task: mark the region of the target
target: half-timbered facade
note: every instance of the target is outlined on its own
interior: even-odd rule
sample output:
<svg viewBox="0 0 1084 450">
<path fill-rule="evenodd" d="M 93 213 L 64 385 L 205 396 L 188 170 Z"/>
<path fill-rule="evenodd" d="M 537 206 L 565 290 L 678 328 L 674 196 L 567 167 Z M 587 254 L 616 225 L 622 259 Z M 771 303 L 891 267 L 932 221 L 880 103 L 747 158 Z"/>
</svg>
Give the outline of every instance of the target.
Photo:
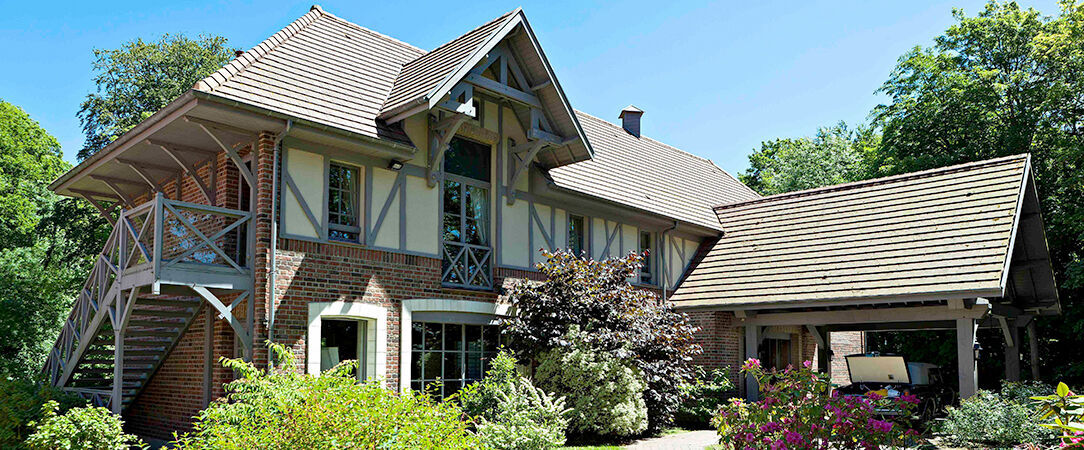
<svg viewBox="0 0 1084 450">
<path fill-rule="evenodd" d="M 640 135 L 641 110 L 631 106 L 619 112 L 619 125 L 573 109 L 521 9 L 509 12 L 429 52 L 346 21 L 313 6 L 311 11 L 236 59 L 57 180 L 51 188 L 62 195 L 85 197 L 115 226 L 43 369 L 52 383 L 124 413 L 133 431 L 160 438 L 185 427 L 233 376 L 215 362 L 223 355 L 267 363 L 266 340 L 286 344 L 296 353 L 300 369 L 314 374 L 346 359 L 360 361 L 359 377 L 384 379 L 389 387 L 410 390 L 440 378 L 444 396 L 481 377 L 497 346 L 497 319 L 509 311 L 501 299 L 509 282 L 536 277 L 543 250 L 572 249 L 594 259 L 647 251 L 644 267 L 630 282 L 669 298 L 689 278 L 704 286 L 712 274 L 690 276 L 695 260 L 714 268 L 726 226 L 713 206 L 758 201 L 760 197 L 710 161 Z M 734 365 L 745 355 L 759 354 L 781 365 L 827 354 L 824 330 L 790 322 L 758 326 L 751 345 L 734 311 L 721 311 L 704 295 L 688 305 L 701 330 L 702 364 Z"/>
</svg>

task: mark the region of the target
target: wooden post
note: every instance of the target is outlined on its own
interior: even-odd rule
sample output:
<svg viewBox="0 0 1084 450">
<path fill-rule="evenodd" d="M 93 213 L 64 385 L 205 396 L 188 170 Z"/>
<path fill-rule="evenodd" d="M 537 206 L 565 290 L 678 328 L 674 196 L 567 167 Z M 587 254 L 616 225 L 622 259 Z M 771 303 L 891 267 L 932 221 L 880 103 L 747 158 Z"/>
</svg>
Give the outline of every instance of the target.
<svg viewBox="0 0 1084 450">
<path fill-rule="evenodd" d="M 975 337 L 976 337 L 975 331 L 976 323 L 974 319 L 956 319 L 957 345 L 959 380 L 959 393 L 961 400 L 974 396 L 977 390 L 977 369 L 974 352 Z"/>
<path fill-rule="evenodd" d="M 215 314 L 212 308 L 205 306 L 203 308 L 205 317 L 204 334 L 204 349 L 203 396 L 203 405 L 206 409 L 210 402 L 212 397 L 212 383 L 213 365 L 215 364 L 213 351 L 214 337 L 213 335 Z"/>
<path fill-rule="evenodd" d="M 757 358 L 760 339 L 759 336 L 759 326 L 753 325 L 745 325 L 745 349 L 746 361 L 750 358 Z M 759 387 L 756 378 L 748 374 L 745 380 L 746 399 L 749 401 L 757 401 L 759 398 Z"/>
<path fill-rule="evenodd" d="M 822 333 L 824 343 L 823 347 L 818 348 L 818 367 L 821 372 L 827 375 L 830 380 L 832 372 L 831 362 L 832 364 L 831 345 L 830 332 L 824 330 Z"/>
<path fill-rule="evenodd" d="M 113 306 L 116 319 L 116 326 L 114 328 L 114 360 L 113 383 L 111 405 L 111 409 L 114 414 L 121 414 L 123 405 L 123 378 L 124 356 L 124 328 L 121 324 L 124 322 L 120 316 L 125 312 L 125 297 L 122 292 L 118 291 Z"/>
<path fill-rule="evenodd" d="M 1010 322 L 1007 329 L 1011 339 L 1007 341 L 1005 351 L 1005 379 L 1011 382 L 1020 381 L 1020 353 L 1019 330 L 1015 323 Z"/>
<path fill-rule="evenodd" d="M 1029 355 L 1031 370 L 1032 380 L 1040 380 L 1039 359 L 1038 354 L 1039 352 L 1036 325 L 1036 318 L 1032 318 L 1028 323 L 1027 328 L 1027 332 L 1029 340 Z"/>
</svg>

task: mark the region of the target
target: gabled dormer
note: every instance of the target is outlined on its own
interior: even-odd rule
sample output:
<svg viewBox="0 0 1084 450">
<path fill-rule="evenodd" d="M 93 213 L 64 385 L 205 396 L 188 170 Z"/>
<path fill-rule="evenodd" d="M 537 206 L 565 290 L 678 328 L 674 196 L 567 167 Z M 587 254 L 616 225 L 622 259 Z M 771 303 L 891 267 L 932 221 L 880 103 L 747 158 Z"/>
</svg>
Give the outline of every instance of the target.
<svg viewBox="0 0 1084 450">
<path fill-rule="evenodd" d="M 404 65 L 378 117 L 391 124 L 425 112 L 430 118 L 428 152 L 425 163 L 430 184 L 435 185 L 445 151 L 461 125 L 480 118 L 478 96 L 484 96 L 510 108 L 525 133 L 525 142 L 517 142 L 508 150 L 518 160 L 508 177 L 508 185 L 513 185 L 524 176 L 531 164 L 536 162 L 543 168 L 553 168 L 590 159 L 593 153 L 585 134 L 522 10 L 516 9 L 431 51 Z"/>
</svg>

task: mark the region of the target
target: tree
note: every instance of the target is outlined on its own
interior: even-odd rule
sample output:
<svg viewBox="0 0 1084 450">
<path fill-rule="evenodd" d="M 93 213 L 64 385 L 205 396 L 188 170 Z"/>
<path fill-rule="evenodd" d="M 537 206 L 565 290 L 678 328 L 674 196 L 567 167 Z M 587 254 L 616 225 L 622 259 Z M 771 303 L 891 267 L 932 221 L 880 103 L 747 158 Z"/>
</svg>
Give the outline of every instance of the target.
<svg viewBox="0 0 1084 450">
<path fill-rule="evenodd" d="M 567 338 L 573 330 L 582 330 L 583 344 L 593 350 L 609 354 L 631 364 L 643 374 L 647 386 L 644 397 L 648 412 L 650 430 L 657 430 L 671 422 L 681 401 L 680 385 L 693 375 L 692 357 L 702 351 L 692 336 L 696 329 L 686 314 L 677 312 L 670 303 L 660 301 L 653 292 L 631 286 L 628 280 L 639 268 L 643 257 L 633 252 L 624 257 L 598 261 L 578 257 L 567 250 L 547 254 L 547 260 L 537 265 L 547 279 L 540 283 L 524 281 L 513 286 L 508 296 L 518 312 L 504 322 L 504 332 L 509 338 L 511 347 L 523 360 L 536 360 L 542 353 L 555 349 L 570 350 L 574 344 Z"/>
<path fill-rule="evenodd" d="M 879 142 L 879 136 L 869 127 L 861 127 L 852 131 L 845 123 L 841 122 L 835 126 L 821 128 L 813 138 L 779 138 L 763 142 L 760 149 L 749 156 L 750 168 L 739 176 L 742 182 L 763 195 L 769 195 L 849 182 L 868 177 L 871 173 L 870 162 Z"/>
<path fill-rule="evenodd" d="M 46 354 L 59 329 L 62 318 L 97 249 L 87 250 L 104 240 L 104 221 L 89 210 L 89 206 L 60 198 L 48 190 L 47 185 L 71 166 L 62 159 L 59 143 L 21 109 L 9 103 L 0 101 L 0 202 L 3 206 L 0 210 L 0 337 L 0 376 L 29 376 L 41 368 Z"/>
<path fill-rule="evenodd" d="M 1041 360 L 1049 372 L 1077 384 L 1084 380 L 1084 366 L 1076 364 L 1084 328 L 1084 184 L 1084 56 L 1084 5 L 1066 1 L 1062 3 L 1060 15 L 1046 18 L 1033 9 L 1021 9 L 1018 4 L 992 1 L 974 18 L 954 9 L 956 21 L 930 48 L 917 48 L 904 55 L 881 90 L 892 101 L 875 109 L 872 116 L 884 135 L 879 154 L 882 169 L 887 175 L 1014 154 L 1031 153 L 1049 247 L 1060 289 L 1063 317 L 1040 320 Z"/>
<path fill-rule="evenodd" d="M 78 113 L 86 138 L 84 146 L 77 155 L 80 160 L 87 158 L 191 88 L 195 83 L 217 70 L 233 58 L 235 52 L 227 47 L 227 40 L 221 36 L 202 35 L 192 40 L 181 34 L 175 35 L 165 34 L 158 41 L 148 42 L 138 39 L 126 43 L 119 49 L 108 50 L 96 49 L 94 68 L 98 73 L 94 79 L 98 91 L 87 96 Z"/>
</svg>

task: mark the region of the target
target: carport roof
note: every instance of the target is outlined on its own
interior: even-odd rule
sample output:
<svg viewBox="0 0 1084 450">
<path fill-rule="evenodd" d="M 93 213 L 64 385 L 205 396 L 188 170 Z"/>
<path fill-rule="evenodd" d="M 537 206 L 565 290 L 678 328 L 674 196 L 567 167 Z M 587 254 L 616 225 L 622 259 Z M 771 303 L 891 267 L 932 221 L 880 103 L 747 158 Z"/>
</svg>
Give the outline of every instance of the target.
<svg viewBox="0 0 1084 450">
<path fill-rule="evenodd" d="M 958 298 L 1001 298 L 1019 308 L 1057 311 L 1057 296 L 1030 169 L 1030 155 L 1020 155 L 891 177 L 760 198 L 715 207 L 724 234 L 690 273 L 671 298 L 679 307 L 712 307 L 720 309 L 741 309 L 863 303 L 873 301 L 907 301 Z"/>
</svg>

